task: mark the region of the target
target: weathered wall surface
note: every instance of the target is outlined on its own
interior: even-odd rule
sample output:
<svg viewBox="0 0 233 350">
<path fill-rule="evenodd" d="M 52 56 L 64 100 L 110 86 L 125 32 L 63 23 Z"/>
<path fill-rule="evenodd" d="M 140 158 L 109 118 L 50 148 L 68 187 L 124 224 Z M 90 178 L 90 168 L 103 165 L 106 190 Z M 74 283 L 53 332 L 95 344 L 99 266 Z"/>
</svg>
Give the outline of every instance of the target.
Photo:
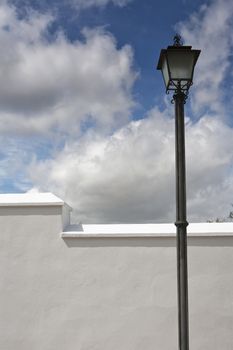
<svg viewBox="0 0 233 350">
<path fill-rule="evenodd" d="M 177 349 L 176 247 L 174 237 L 125 237 L 61 238 L 61 208 L 54 206 L 49 207 L 19 208 L 0 208 L 0 349 L 7 350 L 146 350 L 162 349 L 166 350 Z M 190 349 L 201 350 L 233 350 L 233 236 L 216 236 L 190 237 L 188 251 L 189 261 L 190 333 Z"/>
</svg>

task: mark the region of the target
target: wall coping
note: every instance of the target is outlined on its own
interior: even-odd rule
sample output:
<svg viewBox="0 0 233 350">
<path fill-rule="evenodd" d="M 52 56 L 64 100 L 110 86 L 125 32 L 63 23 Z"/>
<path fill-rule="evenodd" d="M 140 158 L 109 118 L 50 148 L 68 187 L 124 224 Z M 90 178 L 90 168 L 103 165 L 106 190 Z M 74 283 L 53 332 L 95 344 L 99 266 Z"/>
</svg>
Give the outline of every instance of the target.
<svg viewBox="0 0 233 350">
<path fill-rule="evenodd" d="M 156 223 L 149 223 L 145 224 L 85 224 L 67 225 L 61 234 L 61 238 L 95 238 L 108 237 L 112 238 L 121 237 L 125 238 L 130 237 L 175 237 L 176 233 L 176 228 L 174 224 L 168 223 L 164 224 Z M 26 193 L 18 193 L 0 194 L 0 207 L 21 207 L 23 206 L 27 207 L 50 206 L 66 206 L 70 212 L 71 208 L 64 201 L 55 195 L 49 192 L 42 193 L 36 192 L 30 192 Z M 217 236 L 233 236 L 233 222 L 222 223 L 190 223 L 187 228 L 188 236 L 194 237 Z"/>
<path fill-rule="evenodd" d="M 99 238 L 104 237 L 115 238 L 120 237 L 124 238 L 135 237 L 175 237 L 176 233 L 176 228 L 174 224 L 100 224 L 96 225 L 92 224 L 86 225 L 79 224 L 77 225 L 68 225 L 65 229 L 61 234 L 61 238 Z M 233 236 L 233 223 L 190 223 L 187 229 L 188 236 L 193 237 L 203 237 L 210 236 L 208 237 L 225 236 Z"/>
<path fill-rule="evenodd" d="M 26 193 L 18 193 L 0 194 L 0 207 L 9 207 L 14 206 L 12 207 L 31 206 L 61 206 L 65 205 L 65 202 L 58 197 L 53 194 L 49 192 L 42 193 L 36 192 L 30 192 Z"/>
</svg>

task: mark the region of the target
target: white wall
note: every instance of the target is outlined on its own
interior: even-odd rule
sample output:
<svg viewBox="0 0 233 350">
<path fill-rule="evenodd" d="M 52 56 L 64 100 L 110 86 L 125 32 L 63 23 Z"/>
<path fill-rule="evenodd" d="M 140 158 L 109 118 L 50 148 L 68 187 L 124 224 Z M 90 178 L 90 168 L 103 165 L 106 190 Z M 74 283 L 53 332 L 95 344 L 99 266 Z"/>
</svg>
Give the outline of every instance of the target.
<svg viewBox="0 0 233 350">
<path fill-rule="evenodd" d="M 62 228 L 62 207 L 51 204 L 41 206 L 23 206 L 0 207 L 0 349 L 5 350 L 161 350 L 178 349 L 177 340 L 176 254 L 174 232 L 163 232 L 162 226 L 149 225 L 122 225 L 104 226 L 88 226 L 79 227 L 84 231 L 73 233 L 73 239 L 69 235 L 70 229 L 60 235 Z M 217 226 L 226 233 L 216 232 L 212 235 L 210 231 L 218 231 L 215 225 L 210 226 L 209 233 L 194 234 L 188 239 L 190 319 L 190 349 L 201 350 L 233 350 L 233 243 L 233 226 L 228 224 Z M 171 231 L 175 231 L 172 226 L 167 225 L 165 231 L 172 227 Z M 143 227 L 147 237 L 141 232 Z"/>
</svg>

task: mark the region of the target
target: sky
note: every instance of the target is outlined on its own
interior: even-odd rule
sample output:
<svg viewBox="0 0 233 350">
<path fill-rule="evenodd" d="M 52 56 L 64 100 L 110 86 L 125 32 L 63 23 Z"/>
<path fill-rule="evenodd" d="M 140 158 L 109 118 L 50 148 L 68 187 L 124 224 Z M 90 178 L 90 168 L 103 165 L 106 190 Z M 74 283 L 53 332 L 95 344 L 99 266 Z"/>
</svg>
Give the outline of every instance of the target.
<svg viewBox="0 0 233 350">
<path fill-rule="evenodd" d="M 175 222 L 174 107 L 171 103 L 172 95 L 166 95 L 161 74 L 156 68 L 160 50 L 172 44 L 175 33 L 179 33 L 186 44 L 202 50 L 195 69 L 194 80 L 185 108 L 187 185 L 187 213 L 189 222 L 205 221 L 226 218 L 232 209 L 233 197 L 233 101 L 232 97 L 233 83 L 233 2 L 229 0 L 194 1 L 190 0 L 65 0 L 0 0 L 0 193 L 47 191 L 58 195 L 73 207 L 73 221 L 85 223 L 124 223 Z"/>
</svg>

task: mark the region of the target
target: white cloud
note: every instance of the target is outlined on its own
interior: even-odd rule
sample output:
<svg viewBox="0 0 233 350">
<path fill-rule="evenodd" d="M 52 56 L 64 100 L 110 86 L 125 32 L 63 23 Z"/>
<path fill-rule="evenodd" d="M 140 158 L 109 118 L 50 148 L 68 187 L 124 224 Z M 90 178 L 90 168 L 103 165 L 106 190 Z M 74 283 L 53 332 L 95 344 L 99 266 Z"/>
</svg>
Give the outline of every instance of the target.
<svg viewBox="0 0 233 350">
<path fill-rule="evenodd" d="M 114 4 L 114 5 L 122 7 L 126 5 L 133 0 L 71 0 L 74 5 L 78 7 L 76 8 L 83 9 L 88 8 L 93 6 L 98 7 L 100 6 L 101 7 L 105 6 L 110 3 Z"/>
<path fill-rule="evenodd" d="M 223 104 L 226 91 L 224 88 L 224 82 L 230 67 L 231 53 L 233 45 L 233 33 L 232 29 L 233 21 L 233 2 L 230 0 L 217 0 L 211 2 L 209 6 L 203 5 L 199 11 L 191 15 L 188 21 L 178 24 L 178 29 L 188 45 L 193 45 L 194 48 L 201 49 L 202 51 L 195 70 L 195 75 L 194 86 L 192 89 L 192 108 L 198 117 L 206 109 L 216 113 L 225 114 L 224 102 Z"/>
<path fill-rule="evenodd" d="M 156 108 L 148 113 L 146 119 L 127 123 L 134 102 L 131 93 L 136 74 L 132 67 L 133 63 L 133 53 L 128 45 L 118 50 L 114 37 L 102 30 L 84 30 L 84 41 L 69 42 L 61 32 L 53 42 L 46 39 L 46 31 L 53 18 L 32 13 L 27 20 L 19 20 L 13 9 L 5 5 L 0 13 L 0 45 L 4 44 L 4 54 L 0 59 L 1 72 L 4 83 L 0 87 L 0 131 L 14 135 L 24 135 L 25 141 L 19 141 L 15 138 L 8 153 L 3 141 L 2 148 L 5 153 L 2 159 L 5 169 L 20 188 L 26 188 L 24 179 L 30 178 L 34 186 L 42 190 L 52 191 L 66 200 L 74 207 L 77 219 L 86 222 L 124 222 L 175 221 L 174 191 L 174 120 L 167 115 L 171 111 L 161 112 Z M 191 17 L 190 21 L 180 24 L 181 32 L 188 43 L 203 50 L 197 67 L 196 81 L 191 94 L 193 98 L 193 111 L 200 121 L 187 123 L 187 153 L 188 217 L 190 221 L 206 220 L 227 215 L 232 201 L 233 185 L 232 153 L 233 145 L 233 129 L 224 123 L 222 112 L 224 105 L 224 79 L 230 66 L 230 48 L 232 44 L 230 17 L 232 7 L 230 2 L 224 0 L 221 7 L 219 1 L 212 2 L 209 7 L 203 7 L 200 13 Z M 52 152 L 38 160 L 38 143 L 28 144 L 25 140 L 31 133 L 45 135 L 54 143 Z M 13 178 L 16 171 L 21 174 L 19 178 Z M 205 109 L 211 112 L 202 114 Z M 80 133 L 80 127 L 86 130 Z M 62 148 L 60 140 L 65 143 Z M 220 23 L 216 22 L 218 16 Z M 216 48 L 219 39 L 218 50 Z"/>
<path fill-rule="evenodd" d="M 34 183 L 42 188 L 51 189 L 63 197 L 74 206 L 78 220 L 86 222 L 127 222 L 170 221 L 175 219 L 174 188 L 174 120 L 155 109 L 144 120 L 132 122 L 109 137 L 101 137 L 95 133 L 85 136 L 78 142 L 69 141 L 63 151 L 57 153 L 54 159 L 32 164 L 31 169 L 31 175 Z M 196 81 L 192 92 L 193 100 L 193 110 L 200 119 L 195 123 L 190 122 L 186 125 L 187 133 L 187 155 L 188 217 L 190 221 L 206 220 L 227 215 L 231 207 L 233 187 L 233 171 L 232 167 L 233 153 L 233 129 L 225 124 L 222 114 L 223 100 L 223 82 L 228 68 L 231 40 L 230 25 L 232 6 L 228 1 L 221 2 L 215 1 L 208 7 L 202 7 L 200 13 L 193 15 L 189 21 L 179 25 L 184 39 L 195 47 L 203 49 L 197 68 Z M 200 115 L 207 108 L 211 113 Z M 216 45 L 219 41 L 220 50 L 216 50 Z"/>
<path fill-rule="evenodd" d="M 54 159 L 40 162 L 31 166 L 31 177 L 34 183 L 43 188 L 49 188 L 63 197 L 75 208 L 79 220 L 95 222 L 129 221 L 145 221 L 166 216 L 164 208 L 169 212 L 171 199 L 170 193 L 166 196 L 168 188 L 172 191 L 172 182 L 170 174 L 173 167 L 173 144 L 173 121 L 165 118 L 157 109 L 151 118 L 142 121 L 132 122 L 124 128 L 119 130 L 107 138 L 101 137 L 95 133 L 88 134 L 83 139 L 76 143 L 72 142 L 67 144 L 63 151 L 56 155 Z"/>
<path fill-rule="evenodd" d="M 218 217 L 227 217 L 231 208 L 233 188 L 233 169 L 232 165 L 233 161 L 233 129 L 225 124 L 220 118 L 211 116 L 203 116 L 197 123 L 187 126 L 187 157 L 188 199 L 189 219 L 196 221 L 201 220 L 215 219 Z"/>
<path fill-rule="evenodd" d="M 76 143 L 69 143 L 62 152 L 58 153 L 53 160 L 32 164 L 31 169 L 33 182 L 44 189 L 50 189 L 67 200 L 75 209 L 77 219 L 86 222 L 132 222 L 173 221 L 175 216 L 174 208 L 174 120 L 155 109 L 150 114 L 146 120 L 132 122 L 109 138 L 98 137 L 95 133 L 87 136 L 81 141 Z M 187 125 L 187 146 L 188 186 L 189 220 L 205 220 L 226 215 L 231 203 L 231 195 L 233 188 L 233 175 L 231 167 L 233 155 L 233 130 L 225 125 L 218 119 L 205 116 L 197 123 Z"/>
<path fill-rule="evenodd" d="M 14 8 L 5 4 L 0 6 L 0 46 L 4 49 L 0 57 L 0 78 L 2 83 L 0 87 L 0 132 L 29 134 L 34 133 L 46 133 L 53 130 L 57 132 L 72 134 L 80 131 L 80 124 L 92 123 L 103 128 L 108 128 L 124 124 L 128 119 L 130 111 L 134 103 L 131 93 L 131 88 L 137 74 L 132 69 L 133 54 L 129 45 L 118 49 L 114 37 L 100 29 L 90 30 L 86 29 L 83 31 L 84 41 L 69 42 L 62 32 L 58 33 L 57 39 L 51 42 L 46 37 L 46 31 L 53 20 L 51 16 L 39 14 L 35 12 L 30 13 L 27 19 L 19 19 Z"/>
</svg>

